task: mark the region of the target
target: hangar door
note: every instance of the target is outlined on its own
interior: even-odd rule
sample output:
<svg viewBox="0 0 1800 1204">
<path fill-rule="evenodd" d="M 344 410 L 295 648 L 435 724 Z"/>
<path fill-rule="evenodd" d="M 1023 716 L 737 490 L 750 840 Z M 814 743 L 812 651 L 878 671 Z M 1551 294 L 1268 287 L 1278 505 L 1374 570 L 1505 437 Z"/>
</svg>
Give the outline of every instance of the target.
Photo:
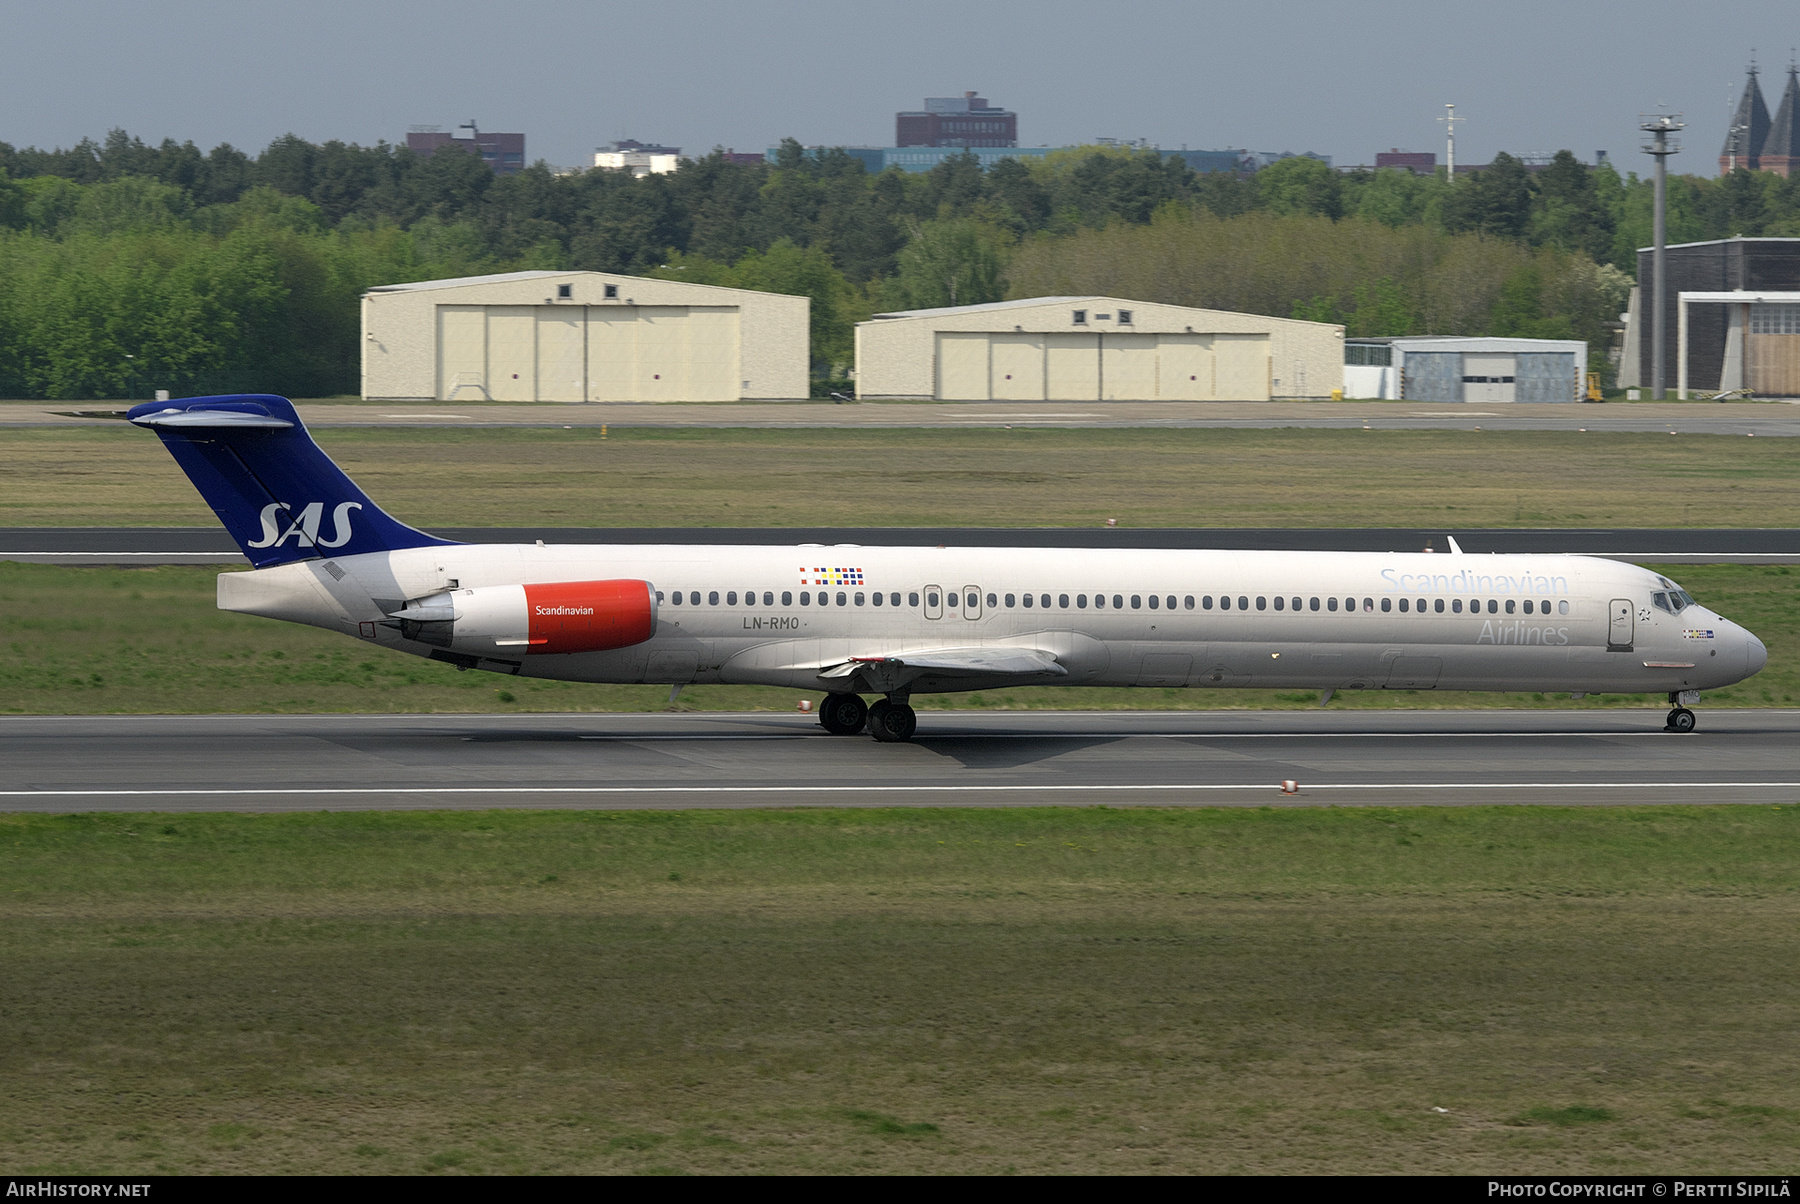
<svg viewBox="0 0 1800 1204">
<path fill-rule="evenodd" d="M 734 307 L 538 306 L 440 306 L 438 310 L 438 399 L 447 400 L 482 398 L 500 401 L 734 401 L 740 396 L 738 310 Z"/>
<path fill-rule="evenodd" d="M 935 397 L 944 400 L 1267 400 L 1271 391 L 1268 335 L 1154 334 L 1070 331 L 1046 333 L 939 332 L 936 337 Z"/>
</svg>

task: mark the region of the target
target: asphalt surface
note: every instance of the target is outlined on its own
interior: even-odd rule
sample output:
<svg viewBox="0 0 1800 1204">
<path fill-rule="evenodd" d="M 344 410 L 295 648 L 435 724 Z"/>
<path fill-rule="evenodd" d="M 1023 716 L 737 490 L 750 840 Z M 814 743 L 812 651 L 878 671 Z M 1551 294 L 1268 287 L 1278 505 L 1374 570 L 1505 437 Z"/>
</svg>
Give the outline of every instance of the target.
<svg viewBox="0 0 1800 1204">
<path fill-rule="evenodd" d="M 852 806 L 1235 806 L 1782 803 L 1800 802 L 1800 711 L 1701 711 L 1699 731 L 1684 736 L 1663 732 L 1661 710 L 1587 712 L 922 712 L 915 743 L 883 746 L 865 736 L 829 737 L 809 715 L 764 713 L 691 715 L 0 717 L 0 810 L 13 812 L 550 808 L 633 808 Z"/>
<path fill-rule="evenodd" d="M 1409 402 L 943 402 L 835 404 L 815 401 L 714 403 L 390 403 L 301 401 L 296 407 L 309 427 L 597 427 L 838 428 L 859 429 L 991 427 L 1078 428 L 1226 428 L 1518 430 L 1661 432 L 1800 437 L 1800 405 L 1781 402 L 1458 405 Z M 118 420 L 130 402 L 0 402 L 0 426 L 80 426 Z"/>
<path fill-rule="evenodd" d="M 468 543 L 528 543 L 539 538 L 552 544 L 644 543 L 758 545 L 962 546 L 967 547 L 1257 549 L 1339 551 L 1449 551 L 1448 535 L 1467 553 L 1562 553 L 1601 556 L 1644 564 L 1749 563 L 1800 563 L 1800 529 L 1513 529 L 1467 530 L 1384 528 L 1352 529 L 1089 528 L 441 528 L 435 534 Z M 70 528 L 0 528 L 0 559 L 76 565 L 121 564 L 243 564 L 245 560 L 223 528 Z"/>
</svg>

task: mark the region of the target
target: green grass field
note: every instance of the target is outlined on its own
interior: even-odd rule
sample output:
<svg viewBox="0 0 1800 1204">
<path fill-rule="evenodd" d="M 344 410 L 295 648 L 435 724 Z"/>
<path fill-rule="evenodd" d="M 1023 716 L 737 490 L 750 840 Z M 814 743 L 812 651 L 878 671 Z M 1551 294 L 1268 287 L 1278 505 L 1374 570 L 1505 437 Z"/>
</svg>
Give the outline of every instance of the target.
<svg viewBox="0 0 1800 1204">
<path fill-rule="evenodd" d="M 0 713 L 368 712 L 649 711 L 667 707 L 667 686 L 596 686 L 457 672 L 448 665 L 382 650 L 321 630 L 216 610 L 214 568 L 73 568 L 0 562 L 0 646 L 10 653 L 0 665 Z M 1740 706 L 1788 706 L 1800 701 L 1800 576 L 1788 567 L 1715 566 L 1683 569 L 1677 576 L 1702 602 L 1757 631 L 1770 650 L 1770 666 L 1747 683 L 1705 695 L 1710 703 Z M 1316 706 L 1315 693 L 1232 690 L 1039 688 L 965 695 L 918 696 L 914 704 L 924 708 L 1119 708 L 1198 709 Z M 1441 692 L 1371 691 L 1339 693 L 1332 707 L 1667 707 L 1661 696 L 1611 695 L 1572 701 L 1567 696 Z M 792 710 L 804 692 L 760 687 L 694 686 L 681 693 L 678 707 L 691 710 Z"/>
<path fill-rule="evenodd" d="M 1791 1038 L 1800 989 L 1800 806 L 1765 807 L 645 812 L 0 816 L 0 1165 L 17 1174 L 276 1172 L 840 1172 L 1785 1173 L 1800 1139 L 1800 1049 Z"/>
<path fill-rule="evenodd" d="M 335 429 L 317 431 L 319 442 L 381 504 L 402 520 L 425 526 L 1095 526 L 1112 517 L 1127 526 L 1426 527 L 1613 526 L 1786 526 L 1800 515 L 1800 450 L 1794 440 L 1695 435 L 1448 431 L 1076 429 L 879 430 L 623 429 L 602 440 L 597 429 Z M 118 424 L 91 428 L 0 429 L 0 526 L 214 525 L 215 520 L 153 435 Z"/>
</svg>

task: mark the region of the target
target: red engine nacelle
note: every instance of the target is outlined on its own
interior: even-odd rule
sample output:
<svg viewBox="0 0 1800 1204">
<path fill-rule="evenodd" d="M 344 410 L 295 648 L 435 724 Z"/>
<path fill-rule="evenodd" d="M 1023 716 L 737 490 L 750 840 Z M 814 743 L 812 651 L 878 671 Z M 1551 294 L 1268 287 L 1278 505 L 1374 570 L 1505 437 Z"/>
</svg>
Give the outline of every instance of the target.
<svg viewBox="0 0 1800 1204">
<path fill-rule="evenodd" d="M 569 653 L 599 651 L 635 645 L 651 638 L 655 628 L 657 608 L 653 586 L 643 580 L 610 580 L 602 581 L 532 584 L 523 586 L 528 618 L 529 653 Z"/>
</svg>

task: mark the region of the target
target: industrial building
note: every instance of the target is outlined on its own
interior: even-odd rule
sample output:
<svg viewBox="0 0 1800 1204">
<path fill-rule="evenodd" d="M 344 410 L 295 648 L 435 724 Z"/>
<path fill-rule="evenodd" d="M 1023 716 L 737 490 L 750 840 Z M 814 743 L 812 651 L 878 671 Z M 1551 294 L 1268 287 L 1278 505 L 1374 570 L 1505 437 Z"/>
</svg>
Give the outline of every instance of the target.
<svg viewBox="0 0 1800 1204">
<path fill-rule="evenodd" d="M 990 104 L 971 90 L 955 98 L 926 98 L 924 111 L 901 112 L 896 114 L 896 147 L 1013 147 L 1017 145 L 1017 114 Z"/>
<path fill-rule="evenodd" d="M 641 143 L 632 139 L 622 139 L 597 148 L 593 158 L 593 167 L 610 170 L 627 170 L 640 179 L 648 174 L 669 174 L 679 169 L 681 148 Z"/>
<path fill-rule="evenodd" d="M 985 401 L 1256 400 L 1327 397 L 1343 383 L 1342 326 L 1097 296 L 1035 298 L 977 305 L 878 314 L 855 329 L 858 397 Z"/>
<path fill-rule="evenodd" d="M 1786 330 L 1795 321 L 1797 297 L 1784 298 L 1778 294 L 1800 294 L 1800 238 L 1737 238 L 1667 246 L 1664 312 L 1666 345 L 1664 389 L 1726 391 L 1742 388 L 1764 395 L 1800 395 L 1800 379 L 1789 374 L 1786 335 L 1772 340 L 1763 336 Z M 1631 291 L 1619 381 L 1620 387 L 1653 387 L 1653 307 L 1647 294 L 1652 283 L 1652 247 L 1638 250 L 1638 284 Z"/>
<path fill-rule="evenodd" d="M 805 398 L 809 393 L 809 298 L 596 272 L 530 271 L 372 287 L 362 296 L 362 395 L 370 400 L 662 402 Z"/>
<path fill-rule="evenodd" d="M 438 149 L 452 149 L 476 155 L 498 175 L 516 174 L 525 168 L 525 137 L 524 133 L 492 133 L 480 131 L 473 119 L 457 128 L 454 133 L 445 133 L 435 126 L 416 126 L 407 134 L 407 148 L 422 158 L 430 158 Z"/>
<path fill-rule="evenodd" d="M 1583 399 L 1588 346 L 1584 341 L 1489 337 L 1419 336 L 1351 339 L 1344 342 L 1344 396 L 1353 399 L 1380 399 L 1443 403 L 1577 402 Z"/>
</svg>

